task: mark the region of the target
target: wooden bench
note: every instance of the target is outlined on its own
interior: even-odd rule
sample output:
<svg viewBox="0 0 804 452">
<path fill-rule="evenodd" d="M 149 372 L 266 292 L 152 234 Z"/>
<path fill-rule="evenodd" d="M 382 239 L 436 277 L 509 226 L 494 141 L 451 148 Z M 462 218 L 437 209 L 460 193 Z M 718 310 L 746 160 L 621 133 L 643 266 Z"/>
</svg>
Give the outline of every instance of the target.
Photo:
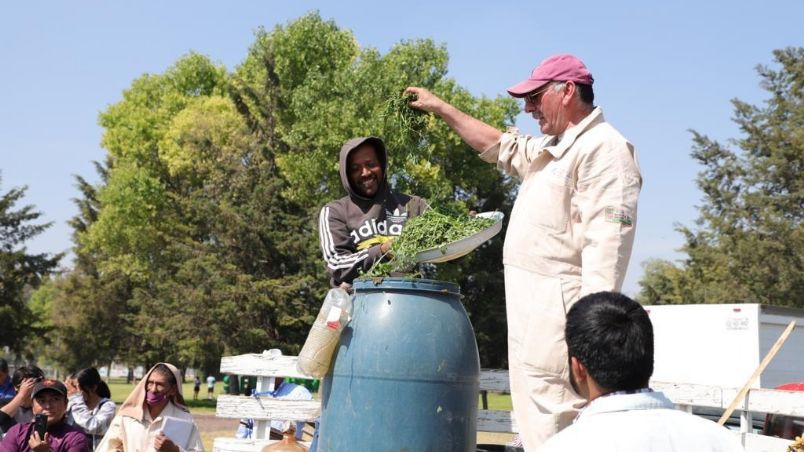
<svg viewBox="0 0 804 452">
<path fill-rule="evenodd" d="M 298 401 L 230 395 L 218 396 L 216 416 L 227 418 L 253 418 L 255 422 L 253 438 L 245 439 L 229 438 L 215 438 L 213 448 L 214 452 L 254 452 L 275 441 L 268 439 L 270 420 L 275 419 L 312 422 L 320 415 L 321 409 L 319 400 Z M 752 389 L 745 398 L 745 402 L 740 409 L 741 429 L 733 433 L 739 436 L 747 452 L 772 451 L 785 450 L 792 441 L 755 434 L 752 430 L 751 413 L 755 412 L 804 417 L 804 392 L 796 392 L 765 389 Z M 296 371 L 297 356 L 272 357 L 259 354 L 247 354 L 221 358 L 221 373 L 257 377 L 256 392 L 273 390 L 274 378 L 279 377 L 307 378 Z M 693 408 L 726 409 L 738 392 L 737 388 L 672 383 L 652 381 L 651 387 L 664 392 L 679 408 L 692 412 Z M 518 433 L 518 428 L 512 412 L 486 409 L 485 405 L 477 412 L 477 431 L 495 433 Z M 481 392 L 509 393 L 508 370 L 481 369 L 479 386 Z"/>
<path fill-rule="evenodd" d="M 269 439 L 271 419 L 312 422 L 320 415 L 321 409 L 319 400 L 305 401 L 283 400 L 266 397 L 258 398 L 240 395 L 220 395 L 217 399 L 216 416 L 226 418 L 254 418 L 254 430 L 251 438 L 245 439 L 234 438 L 234 431 L 231 437 L 219 437 L 214 439 L 213 448 L 214 452 L 254 452 L 276 441 Z M 226 374 L 253 376 L 257 378 L 256 385 L 256 392 L 273 390 L 275 377 L 308 378 L 296 371 L 297 356 L 283 356 L 273 357 L 261 354 L 243 354 L 245 355 L 222 357 L 220 371 Z M 516 433 L 518 429 L 510 411 L 479 409 L 477 419 L 477 430 L 482 432 L 503 433 Z M 485 370 L 481 370 L 480 383 L 481 392 L 509 393 L 508 372 L 503 370 Z M 309 447 L 309 443 L 302 443 Z"/>
</svg>

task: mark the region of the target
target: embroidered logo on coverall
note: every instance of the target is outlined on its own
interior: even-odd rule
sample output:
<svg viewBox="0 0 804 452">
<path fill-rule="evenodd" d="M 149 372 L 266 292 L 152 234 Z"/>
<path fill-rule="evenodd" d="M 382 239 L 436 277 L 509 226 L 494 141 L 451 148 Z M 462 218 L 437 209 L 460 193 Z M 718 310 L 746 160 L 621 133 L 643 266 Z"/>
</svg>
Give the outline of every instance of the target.
<svg viewBox="0 0 804 452">
<path fill-rule="evenodd" d="M 632 226 L 632 218 L 626 211 L 622 209 L 618 209 L 612 206 L 605 207 L 605 219 L 607 222 L 618 223 L 628 226 Z"/>
</svg>

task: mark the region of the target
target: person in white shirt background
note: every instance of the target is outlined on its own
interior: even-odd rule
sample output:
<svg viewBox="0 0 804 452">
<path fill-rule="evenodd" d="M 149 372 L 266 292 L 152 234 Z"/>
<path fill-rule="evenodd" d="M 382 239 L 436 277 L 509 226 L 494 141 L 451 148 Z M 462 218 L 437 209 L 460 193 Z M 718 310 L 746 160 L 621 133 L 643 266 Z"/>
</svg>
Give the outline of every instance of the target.
<svg viewBox="0 0 804 452">
<path fill-rule="evenodd" d="M 81 428 L 87 436 L 87 444 L 93 451 L 109 427 L 116 413 L 116 404 L 110 399 L 111 395 L 109 386 L 102 380 L 97 368 L 89 367 L 77 372 L 65 382 L 68 394 L 68 412 L 72 420 L 73 424 Z"/>
<path fill-rule="evenodd" d="M 653 329 L 649 316 L 642 306 L 624 295 L 613 292 L 599 292 L 582 297 L 568 312 L 565 333 L 570 360 L 571 382 L 578 393 L 589 401 L 570 426 L 548 439 L 538 451 L 545 452 L 592 450 L 599 452 L 722 452 L 744 451 L 736 435 L 712 421 L 674 409 L 674 404 L 664 394 L 649 389 L 649 381 L 654 367 L 654 346 Z"/>
<path fill-rule="evenodd" d="M 216 380 L 214 376 L 210 375 L 209 375 L 206 380 L 207 384 L 207 398 L 208 400 L 212 400 L 214 393 L 214 388 Z"/>
</svg>

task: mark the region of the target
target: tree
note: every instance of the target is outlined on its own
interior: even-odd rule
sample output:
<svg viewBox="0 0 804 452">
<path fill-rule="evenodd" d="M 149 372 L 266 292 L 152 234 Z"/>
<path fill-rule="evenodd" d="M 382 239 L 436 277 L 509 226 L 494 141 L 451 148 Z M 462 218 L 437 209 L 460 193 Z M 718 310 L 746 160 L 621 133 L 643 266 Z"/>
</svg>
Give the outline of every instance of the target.
<svg viewBox="0 0 804 452">
<path fill-rule="evenodd" d="M 0 197 L 0 324 L 4 330 L 0 337 L 0 347 L 8 346 L 14 353 L 21 354 L 25 351 L 26 339 L 36 335 L 42 325 L 30 310 L 28 303 L 29 293 L 39 285 L 44 277 L 56 268 L 62 254 L 50 255 L 46 253 L 29 254 L 24 244 L 47 229 L 52 223 L 31 224 L 42 215 L 30 204 L 17 210 L 13 210 L 16 203 L 23 198 L 27 187 L 13 188 Z"/>
<path fill-rule="evenodd" d="M 80 212 L 69 221 L 73 229 L 75 260 L 74 269 L 44 278 L 36 289 L 32 291 L 27 305 L 31 320 L 28 329 L 25 352 L 28 358 L 55 364 L 63 370 L 68 372 L 90 366 L 110 363 L 120 350 L 125 348 L 122 314 L 127 307 L 126 301 L 129 297 L 128 279 L 118 273 L 100 273 L 95 265 L 99 258 L 80 245 L 82 236 L 96 220 L 101 207 L 97 197 L 97 188 L 78 175 L 77 186 L 83 197 L 74 200 Z M 107 180 L 109 164 L 108 160 L 105 166 L 96 162 L 95 166 L 103 181 Z"/>
<path fill-rule="evenodd" d="M 660 297 L 668 301 L 691 303 L 753 302 L 774 305 L 804 307 L 804 264 L 802 253 L 804 249 L 804 227 L 802 223 L 804 200 L 804 183 L 802 163 L 804 159 L 804 47 L 790 48 L 774 51 L 775 60 L 781 67 L 777 70 L 764 66 L 756 68 L 762 79 L 761 86 L 771 95 L 762 108 L 734 99 L 735 121 L 744 135 L 742 139 L 731 140 L 731 144 L 741 149 L 741 154 L 693 130 L 694 145 L 692 155 L 705 169 L 698 175 L 697 184 L 704 194 L 696 229 L 679 227 L 687 240 L 682 250 L 689 255 L 680 268 L 669 265 L 663 276 L 677 283 L 666 287 L 664 293 L 650 294 L 657 287 L 648 281 L 657 275 L 649 275 L 642 284 L 641 300 L 648 300 Z"/>
<path fill-rule="evenodd" d="M 308 315 L 304 301 L 309 297 L 309 279 L 301 270 L 307 244 L 297 236 L 304 225 L 302 211 L 281 197 L 283 183 L 265 143 L 256 138 L 228 99 L 211 96 L 188 107 L 176 117 L 160 148 L 163 155 L 171 155 L 166 160 L 173 179 L 172 204 L 187 236 L 167 245 L 165 252 L 175 264 L 161 272 L 154 287 L 140 287 L 133 298 L 142 314 L 138 325 L 152 326 L 151 339 L 156 339 L 158 326 L 150 319 L 173 317 L 172 330 L 161 332 L 160 346 L 149 342 L 148 353 L 175 356 L 177 361 L 199 366 L 210 371 L 215 369 L 224 350 L 234 353 L 277 347 L 292 352 L 296 352 L 306 326 L 299 318 Z"/>
<path fill-rule="evenodd" d="M 122 315 L 130 348 L 119 357 L 130 362 L 147 364 L 166 359 L 181 366 L 195 366 L 210 372 L 216 370 L 223 350 L 233 353 L 257 350 L 274 345 L 295 351 L 306 325 L 297 319 L 308 315 L 309 277 L 300 273 L 300 256 L 311 250 L 306 241 L 289 238 L 291 231 L 303 230 L 300 210 L 280 197 L 283 183 L 265 139 L 253 123 L 250 128 L 227 95 L 227 74 L 204 57 L 192 54 L 179 60 L 162 75 L 146 75 L 135 81 L 122 100 L 100 115 L 106 130 L 104 137 L 113 164 L 97 194 L 99 208 L 94 222 L 76 221 L 74 226 L 87 230 L 77 237 L 84 255 L 93 255 L 101 276 L 116 275 L 131 282 Z"/>
<path fill-rule="evenodd" d="M 113 105 L 100 115 L 100 123 L 105 129 L 102 142 L 114 164 L 104 185 L 97 194 L 102 206 L 97 219 L 82 239 L 82 244 L 94 252 L 103 252 L 104 258 L 99 261 L 99 269 L 106 271 L 118 271 L 139 282 L 145 282 L 152 278 L 154 272 L 170 263 L 163 251 L 168 244 L 184 232 L 180 218 L 176 217 L 171 195 L 174 185 L 182 182 L 172 178 L 166 160 L 161 154 L 160 146 L 175 116 L 201 98 L 222 93 L 226 84 L 225 69 L 212 63 L 205 57 L 193 53 L 181 59 L 162 75 L 145 75 L 139 78 L 124 92 L 122 101 Z"/>
<path fill-rule="evenodd" d="M 664 304 L 680 304 L 684 301 L 678 298 L 680 278 L 680 270 L 670 262 L 662 259 L 650 259 L 642 263 L 643 272 L 643 279 L 639 282 L 641 290 L 638 296 L 638 301 L 643 304 L 649 305 Z"/>
<path fill-rule="evenodd" d="M 126 278 L 115 274 L 102 275 L 86 273 L 83 268 L 75 268 L 70 272 L 51 279 L 34 293 L 33 300 L 39 300 L 49 328 L 48 334 L 37 339 L 37 343 L 41 344 L 42 356 L 55 364 L 62 370 L 69 373 L 86 367 L 107 365 L 127 347 L 123 316 L 128 306 L 126 301 L 129 297 L 130 289 Z"/>
</svg>

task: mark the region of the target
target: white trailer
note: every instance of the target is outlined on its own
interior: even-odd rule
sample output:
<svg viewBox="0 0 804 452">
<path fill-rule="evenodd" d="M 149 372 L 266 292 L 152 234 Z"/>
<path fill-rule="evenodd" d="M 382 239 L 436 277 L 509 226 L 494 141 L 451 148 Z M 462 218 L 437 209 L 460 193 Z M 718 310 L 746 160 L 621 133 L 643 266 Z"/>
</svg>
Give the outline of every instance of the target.
<svg viewBox="0 0 804 452">
<path fill-rule="evenodd" d="M 782 347 L 752 387 L 773 388 L 781 384 L 804 381 L 804 309 L 774 307 L 757 304 L 702 304 L 698 305 L 657 305 L 645 306 L 653 323 L 655 342 L 655 366 L 652 381 L 684 383 L 740 388 L 745 384 L 791 320 L 796 320 L 796 326 Z"/>
</svg>

